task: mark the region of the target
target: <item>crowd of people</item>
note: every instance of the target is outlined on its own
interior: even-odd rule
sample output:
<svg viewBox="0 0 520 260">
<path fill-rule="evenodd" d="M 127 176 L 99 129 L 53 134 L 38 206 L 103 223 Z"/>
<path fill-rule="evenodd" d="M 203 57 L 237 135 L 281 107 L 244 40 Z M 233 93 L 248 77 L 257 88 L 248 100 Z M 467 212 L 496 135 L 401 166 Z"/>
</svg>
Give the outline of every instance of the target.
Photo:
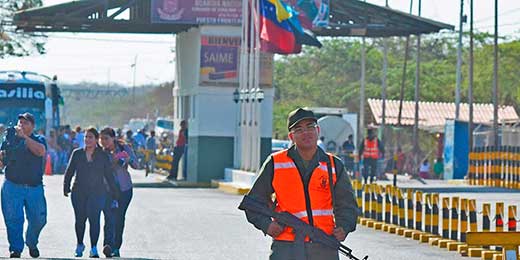
<svg viewBox="0 0 520 260">
<path fill-rule="evenodd" d="M 356 154 L 356 146 L 352 135 L 349 135 L 347 140 L 342 144 L 339 154 L 345 164 L 347 172 L 353 177 L 362 177 L 365 183 L 374 181 L 374 179 L 386 179 L 384 173 L 392 173 L 395 171 L 399 174 L 412 174 L 418 172 L 417 177 L 425 179 L 442 179 L 444 171 L 444 164 L 442 156 L 434 159 L 433 167 L 431 166 L 429 156 L 420 154 L 419 158 L 423 158 L 416 167 L 414 163 L 414 154 L 410 152 L 404 152 L 401 146 L 397 146 L 394 150 L 387 151 L 385 157 L 385 149 L 383 143 L 376 135 L 375 129 L 368 129 L 367 135 L 359 145 Z M 318 147 L 320 147 L 324 140 L 317 140 Z M 361 176 L 355 176 L 355 172 L 360 172 Z M 382 166 L 378 163 L 382 161 Z"/>
</svg>

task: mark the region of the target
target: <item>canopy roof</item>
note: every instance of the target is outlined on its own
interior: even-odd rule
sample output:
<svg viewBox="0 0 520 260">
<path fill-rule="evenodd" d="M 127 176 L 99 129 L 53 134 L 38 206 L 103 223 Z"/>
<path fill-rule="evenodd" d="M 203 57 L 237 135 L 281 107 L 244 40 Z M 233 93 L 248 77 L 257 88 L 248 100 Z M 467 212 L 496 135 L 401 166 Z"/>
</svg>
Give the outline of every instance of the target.
<svg viewBox="0 0 520 260">
<path fill-rule="evenodd" d="M 14 23 L 18 28 L 28 32 L 96 32 L 119 33 L 179 33 L 199 24 L 159 24 L 151 22 L 151 0 L 81 0 L 50 6 L 30 9 L 18 12 L 14 18 Z M 424 34 L 437 32 L 443 29 L 453 30 L 454 26 L 407 14 L 400 11 L 356 0 L 330 0 L 330 27 L 314 29 L 315 35 L 332 37 L 345 36 L 360 36 L 373 37 L 404 36 L 414 34 Z M 127 10 L 131 11 L 129 19 L 121 19 L 117 16 Z M 115 13 L 108 12 L 115 9 Z"/>
</svg>

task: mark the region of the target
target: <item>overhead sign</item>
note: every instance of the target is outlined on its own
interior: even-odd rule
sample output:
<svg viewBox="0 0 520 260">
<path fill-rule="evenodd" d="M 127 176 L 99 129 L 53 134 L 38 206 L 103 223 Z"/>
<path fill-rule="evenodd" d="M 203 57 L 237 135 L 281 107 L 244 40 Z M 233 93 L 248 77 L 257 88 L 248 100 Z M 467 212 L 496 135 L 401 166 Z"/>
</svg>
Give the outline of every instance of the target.
<svg viewBox="0 0 520 260">
<path fill-rule="evenodd" d="M 181 24 L 224 24 L 239 25 L 242 21 L 242 0 L 151 0 L 151 23 L 158 23 Z M 295 8 L 299 15 L 299 19 L 305 28 L 323 27 L 328 26 L 330 9 L 329 0 L 282 0 L 287 4 Z"/>
<path fill-rule="evenodd" d="M 241 24 L 242 16 L 242 0 L 151 0 L 151 23 L 193 24 Z"/>
<path fill-rule="evenodd" d="M 201 35 L 201 41 L 200 66 L 200 82 L 203 84 L 221 84 L 237 85 L 239 80 L 239 57 L 241 41 L 240 37 Z M 269 53 L 261 53 L 260 64 L 260 85 L 270 86 L 272 85 L 273 55 Z"/>
</svg>

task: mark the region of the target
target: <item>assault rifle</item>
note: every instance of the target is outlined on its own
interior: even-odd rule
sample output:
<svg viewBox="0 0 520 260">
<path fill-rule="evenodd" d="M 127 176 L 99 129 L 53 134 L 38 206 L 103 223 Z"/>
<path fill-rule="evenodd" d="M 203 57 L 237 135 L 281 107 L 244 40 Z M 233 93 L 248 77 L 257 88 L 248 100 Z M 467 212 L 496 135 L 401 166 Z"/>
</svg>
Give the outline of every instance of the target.
<svg viewBox="0 0 520 260">
<path fill-rule="evenodd" d="M 267 207 L 266 205 L 246 195 L 242 201 L 238 208 L 245 211 L 246 210 L 274 218 L 280 225 L 292 227 L 295 234 L 295 251 L 297 260 L 305 260 L 305 253 L 304 242 L 306 235 L 314 242 L 320 243 L 330 248 L 338 250 L 342 254 L 352 260 L 362 260 L 352 255 L 352 250 L 338 241 L 335 237 L 328 235 L 322 230 L 306 223 L 295 216 L 287 212 L 276 212 Z M 364 260 L 368 260 L 368 255 L 361 259 Z"/>
</svg>

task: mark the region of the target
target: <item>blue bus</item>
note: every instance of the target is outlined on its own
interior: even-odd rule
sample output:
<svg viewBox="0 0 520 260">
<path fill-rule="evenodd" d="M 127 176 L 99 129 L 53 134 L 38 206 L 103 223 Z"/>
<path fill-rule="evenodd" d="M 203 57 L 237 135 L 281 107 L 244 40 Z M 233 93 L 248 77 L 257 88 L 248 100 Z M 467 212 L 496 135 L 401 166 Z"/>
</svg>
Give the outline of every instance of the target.
<svg viewBox="0 0 520 260">
<path fill-rule="evenodd" d="M 17 115 L 26 112 L 33 114 L 35 118 L 36 130 L 42 129 L 46 132 L 53 126 L 53 122 L 47 122 L 47 118 L 52 119 L 52 101 L 47 93 L 50 93 L 52 81 L 49 77 L 32 72 L 18 71 L 0 71 L 0 124 L 7 126 L 14 126 L 17 122 Z M 47 107 L 47 117 L 46 114 L 46 105 Z"/>
</svg>

